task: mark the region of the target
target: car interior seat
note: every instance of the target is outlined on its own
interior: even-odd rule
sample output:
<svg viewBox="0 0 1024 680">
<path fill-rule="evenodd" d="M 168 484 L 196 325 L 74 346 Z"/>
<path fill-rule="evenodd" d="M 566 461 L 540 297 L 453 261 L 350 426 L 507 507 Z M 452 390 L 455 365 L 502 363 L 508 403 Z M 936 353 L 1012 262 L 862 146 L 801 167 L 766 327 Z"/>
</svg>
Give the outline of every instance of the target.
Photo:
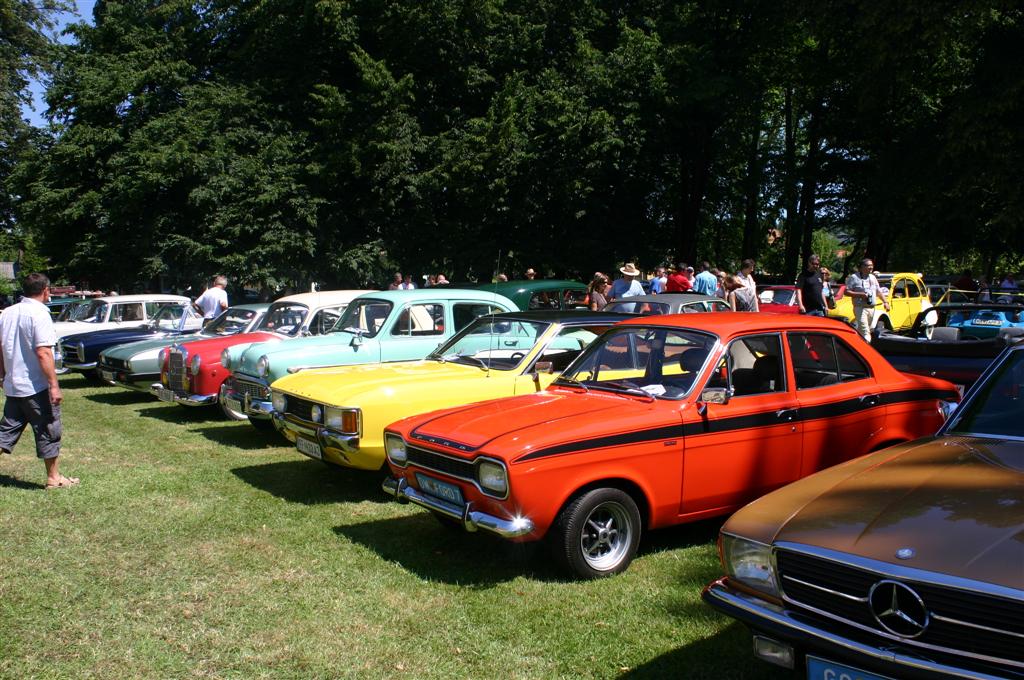
<svg viewBox="0 0 1024 680">
<path fill-rule="evenodd" d="M 961 329 L 958 327 L 937 327 L 932 330 L 932 335 L 931 340 L 941 342 L 958 342 L 961 338 Z"/>
</svg>

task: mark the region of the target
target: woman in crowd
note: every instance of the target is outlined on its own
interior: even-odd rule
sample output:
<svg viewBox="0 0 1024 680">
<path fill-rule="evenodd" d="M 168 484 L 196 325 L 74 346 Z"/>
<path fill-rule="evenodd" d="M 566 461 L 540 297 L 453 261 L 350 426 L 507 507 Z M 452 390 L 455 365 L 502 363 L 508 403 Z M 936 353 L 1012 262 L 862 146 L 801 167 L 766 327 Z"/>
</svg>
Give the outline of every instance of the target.
<svg viewBox="0 0 1024 680">
<path fill-rule="evenodd" d="M 608 278 L 601 273 L 597 273 L 588 288 L 588 293 L 589 309 L 592 311 L 597 311 L 603 308 L 607 303 L 606 294 L 608 286 Z"/>
<path fill-rule="evenodd" d="M 726 276 L 724 287 L 727 294 L 725 298 L 733 311 L 757 311 L 756 304 L 756 295 L 744 282 L 742 278 L 738 275 Z"/>
</svg>

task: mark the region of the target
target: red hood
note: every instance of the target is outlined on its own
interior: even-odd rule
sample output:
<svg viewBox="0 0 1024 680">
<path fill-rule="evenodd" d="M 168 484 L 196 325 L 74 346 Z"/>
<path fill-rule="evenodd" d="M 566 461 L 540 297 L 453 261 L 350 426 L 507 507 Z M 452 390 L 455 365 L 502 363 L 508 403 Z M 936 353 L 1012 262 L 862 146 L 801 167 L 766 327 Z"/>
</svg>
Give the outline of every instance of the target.
<svg viewBox="0 0 1024 680">
<path fill-rule="evenodd" d="M 214 362 L 219 363 L 221 353 L 223 349 L 239 344 L 274 341 L 280 341 L 281 337 L 276 334 L 261 331 L 193 341 L 181 344 L 187 351 L 190 358 L 198 353 L 203 364 Z"/>
<path fill-rule="evenodd" d="M 643 398 L 600 391 L 584 393 L 566 389 L 555 389 L 536 394 L 490 401 L 418 417 L 402 423 L 401 429 L 415 438 L 434 438 L 455 444 L 456 448 L 472 452 L 485 446 L 487 454 L 511 462 L 524 462 L 551 455 L 620 444 L 619 440 L 638 441 L 649 433 L 651 438 L 682 435 L 679 401 L 649 401 Z"/>
</svg>

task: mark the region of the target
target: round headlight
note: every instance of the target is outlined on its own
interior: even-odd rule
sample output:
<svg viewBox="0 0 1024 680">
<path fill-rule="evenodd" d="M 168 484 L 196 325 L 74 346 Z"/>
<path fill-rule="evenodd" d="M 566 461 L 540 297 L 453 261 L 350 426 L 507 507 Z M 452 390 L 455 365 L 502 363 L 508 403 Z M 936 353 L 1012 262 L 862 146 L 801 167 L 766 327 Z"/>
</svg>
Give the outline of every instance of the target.
<svg viewBox="0 0 1024 680">
<path fill-rule="evenodd" d="M 317 423 L 321 422 L 322 414 L 323 416 L 322 409 L 319 405 L 313 405 L 310 410 L 310 417 L 312 421 Z"/>
<path fill-rule="evenodd" d="M 269 372 L 269 360 L 265 354 L 258 359 L 256 366 L 256 372 L 259 377 L 265 377 Z"/>
<path fill-rule="evenodd" d="M 285 413 L 287 406 L 287 398 L 282 392 L 272 391 L 272 396 L 271 400 L 273 409 L 279 413 Z"/>
<path fill-rule="evenodd" d="M 386 451 L 389 461 L 400 467 L 404 467 L 407 463 L 408 458 L 407 455 L 406 445 L 402 437 L 394 434 L 386 433 L 385 438 Z"/>
<path fill-rule="evenodd" d="M 221 364 L 225 368 L 230 368 L 230 351 L 227 347 L 221 352 L 220 359 Z"/>
<path fill-rule="evenodd" d="M 480 462 L 477 467 L 478 482 L 482 488 L 492 493 L 500 496 L 504 496 L 508 489 L 507 477 L 505 467 L 499 463 L 485 460 Z"/>
<path fill-rule="evenodd" d="M 190 369 L 193 376 L 198 375 L 201 363 L 200 357 L 197 353 L 193 358 L 190 365 Z"/>
</svg>

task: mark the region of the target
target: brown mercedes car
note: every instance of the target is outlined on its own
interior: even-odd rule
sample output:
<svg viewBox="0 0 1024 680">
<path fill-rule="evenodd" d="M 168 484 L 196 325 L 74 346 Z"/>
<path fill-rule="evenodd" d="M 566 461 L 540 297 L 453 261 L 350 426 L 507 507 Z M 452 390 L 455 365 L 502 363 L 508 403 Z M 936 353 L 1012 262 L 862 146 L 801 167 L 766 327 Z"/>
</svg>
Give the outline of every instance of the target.
<svg viewBox="0 0 1024 680">
<path fill-rule="evenodd" d="M 812 679 L 947 678 L 1024 678 L 1024 345 L 1006 350 L 982 376 L 961 405 L 934 437 L 892 447 L 820 472 L 759 499 L 734 514 L 722 528 L 718 547 L 726 575 L 705 587 L 704 600 L 713 607 L 747 624 L 753 631 L 755 656 L 790 669 L 802 665 Z"/>
</svg>

